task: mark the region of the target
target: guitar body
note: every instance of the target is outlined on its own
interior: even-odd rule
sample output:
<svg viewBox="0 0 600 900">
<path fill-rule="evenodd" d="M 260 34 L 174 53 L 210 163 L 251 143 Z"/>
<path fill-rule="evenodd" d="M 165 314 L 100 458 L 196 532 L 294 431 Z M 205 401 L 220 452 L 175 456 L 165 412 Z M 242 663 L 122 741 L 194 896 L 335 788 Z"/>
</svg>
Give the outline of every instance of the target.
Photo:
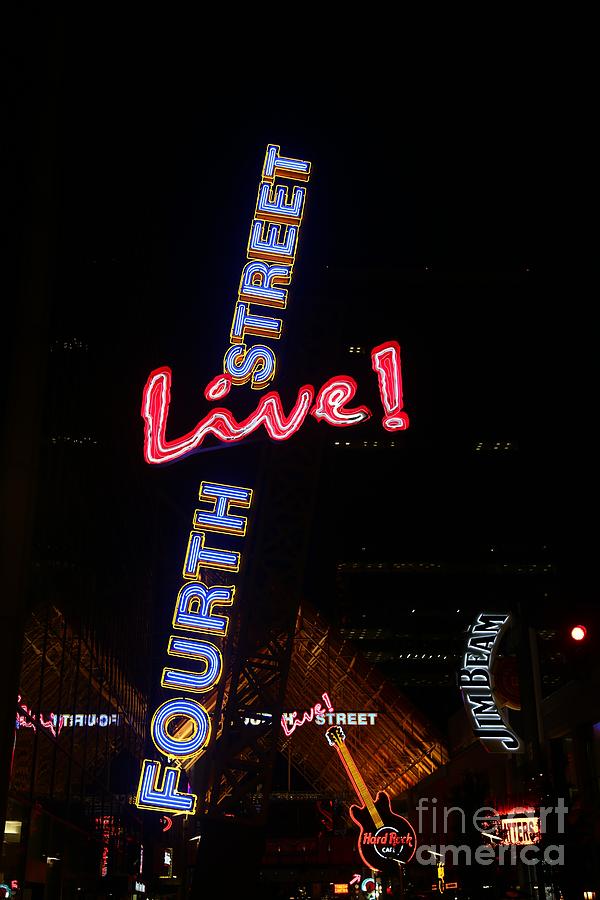
<svg viewBox="0 0 600 900">
<path fill-rule="evenodd" d="M 394 862 L 401 865 L 408 863 L 415 853 L 417 841 L 415 831 L 409 821 L 392 810 L 389 795 L 384 791 L 380 791 L 374 801 L 351 754 L 346 745 L 345 734 L 340 726 L 332 726 L 326 730 L 326 738 L 331 747 L 335 747 L 357 796 L 362 801 L 362 806 L 352 805 L 349 810 L 351 818 L 359 828 L 358 850 L 365 866 L 379 872 L 386 863 Z"/>
<path fill-rule="evenodd" d="M 349 810 L 351 818 L 360 829 L 358 840 L 358 851 L 366 866 L 376 871 L 380 871 L 387 861 L 405 864 L 410 861 L 416 850 L 416 834 L 409 821 L 392 810 L 389 795 L 382 791 L 377 794 L 374 804 L 382 824 L 378 828 L 374 823 L 371 813 L 366 806 L 352 805 Z"/>
</svg>

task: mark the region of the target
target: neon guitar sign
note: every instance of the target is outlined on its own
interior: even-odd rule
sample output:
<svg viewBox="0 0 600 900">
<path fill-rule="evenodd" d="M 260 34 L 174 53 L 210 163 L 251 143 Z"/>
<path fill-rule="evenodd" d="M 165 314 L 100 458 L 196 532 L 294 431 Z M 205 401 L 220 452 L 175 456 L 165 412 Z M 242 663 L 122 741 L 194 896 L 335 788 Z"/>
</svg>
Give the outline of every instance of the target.
<svg viewBox="0 0 600 900">
<path fill-rule="evenodd" d="M 362 803 L 362 808 L 352 804 L 349 811 L 351 817 L 360 830 L 358 841 L 358 851 L 365 865 L 378 872 L 384 864 L 391 861 L 401 864 L 409 863 L 415 853 L 417 840 L 415 831 L 409 821 L 392 810 L 389 795 L 384 791 L 379 791 L 374 801 L 345 743 L 345 734 L 340 726 L 332 726 L 326 730 L 326 737 L 329 744 L 336 749 L 354 790 Z"/>
</svg>

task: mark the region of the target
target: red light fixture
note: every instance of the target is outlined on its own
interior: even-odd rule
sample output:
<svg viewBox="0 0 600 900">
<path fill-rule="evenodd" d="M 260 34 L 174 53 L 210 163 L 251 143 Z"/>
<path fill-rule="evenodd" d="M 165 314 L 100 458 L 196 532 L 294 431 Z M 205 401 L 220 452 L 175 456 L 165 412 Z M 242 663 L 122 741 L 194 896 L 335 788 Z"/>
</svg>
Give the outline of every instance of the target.
<svg viewBox="0 0 600 900">
<path fill-rule="evenodd" d="M 587 629 L 582 625 L 575 625 L 571 630 L 570 634 L 572 639 L 577 642 L 580 642 L 584 640 L 587 634 Z"/>
</svg>

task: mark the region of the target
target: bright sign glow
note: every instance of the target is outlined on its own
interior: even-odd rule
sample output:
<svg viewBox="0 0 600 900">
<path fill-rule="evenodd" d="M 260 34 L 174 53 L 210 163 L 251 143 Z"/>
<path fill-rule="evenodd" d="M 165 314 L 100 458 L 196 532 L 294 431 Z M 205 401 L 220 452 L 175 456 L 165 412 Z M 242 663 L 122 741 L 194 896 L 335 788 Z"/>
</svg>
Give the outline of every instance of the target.
<svg viewBox="0 0 600 900">
<path fill-rule="evenodd" d="M 194 814 L 198 797 L 180 788 L 182 760 L 198 756 L 210 745 L 212 725 L 210 716 L 198 696 L 217 687 L 224 672 L 223 649 L 230 618 L 220 607 L 234 607 L 236 585 L 204 585 L 201 572 L 205 567 L 233 574 L 240 571 L 241 554 L 227 547 L 207 545 L 210 532 L 240 538 L 246 534 L 247 516 L 232 514 L 251 507 L 252 490 L 227 484 L 203 482 L 198 496 L 203 507 L 195 511 L 183 565 L 183 584 L 178 593 L 172 620 L 175 633 L 168 638 L 167 656 L 185 659 L 191 668 L 163 667 L 160 687 L 178 694 L 160 703 L 151 720 L 151 737 L 158 751 L 166 757 L 169 764 L 149 759 L 143 761 L 136 800 L 137 807 L 164 812 Z M 230 345 L 224 354 L 223 373 L 211 379 L 203 392 L 207 403 L 217 403 L 227 396 L 232 386 L 249 383 L 252 389 L 264 390 L 275 377 L 277 359 L 271 345 L 254 340 L 276 342 L 282 334 L 283 322 L 279 312 L 286 309 L 306 200 L 307 188 L 285 182 L 309 182 L 311 162 L 282 155 L 280 145 L 268 144 L 258 194 L 230 330 Z M 143 391 L 141 412 L 144 423 L 144 458 L 151 465 L 168 464 L 202 450 L 206 437 L 225 443 L 242 441 L 262 427 L 271 440 L 287 440 L 301 428 L 309 415 L 334 427 L 348 427 L 367 421 L 373 413 L 366 405 L 352 406 L 358 385 L 351 376 L 339 375 L 329 379 L 317 390 L 310 383 L 299 388 L 293 407 L 286 413 L 278 391 L 263 394 L 255 409 L 239 421 L 228 408 L 217 406 L 204 415 L 193 428 L 181 437 L 167 438 L 173 371 L 166 365 L 151 371 Z M 407 429 L 410 421 L 403 408 L 400 346 L 392 340 L 372 349 L 372 367 L 377 376 L 384 414 L 381 425 L 390 432 Z M 322 695 L 325 705 L 318 703 L 300 718 L 295 710 L 281 724 L 287 736 L 307 721 L 332 722 L 333 708 L 326 693 Z M 341 713 L 347 724 L 363 724 L 376 713 Z"/>
<path fill-rule="evenodd" d="M 297 720 L 297 712 L 286 712 L 282 714 L 282 727 L 292 729 L 285 734 L 291 734 L 295 727 L 302 724 L 306 721 L 314 721 L 314 724 L 318 726 L 344 725 L 349 726 L 371 726 L 375 725 L 378 716 L 378 712 L 336 712 L 332 710 L 327 712 L 323 711 L 314 713 L 314 718 L 308 718 L 305 712 L 302 720 Z M 250 724 L 254 724 L 253 720 Z"/>
<path fill-rule="evenodd" d="M 400 364 L 400 346 L 395 342 L 388 342 L 374 348 L 372 352 L 372 362 L 373 370 L 377 373 L 381 397 L 385 412 L 382 423 L 387 431 L 402 430 L 408 428 L 409 423 L 408 416 L 401 411 L 403 406 L 402 383 Z"/>
<path fill-rule="evenodd" d="M 378 712 L 328 712 L 321 715 L 315 715 L 315 725 L 345 725 L 350 726 L 355 725 L 359 726 L 372 725 L 376 724 Z"/>
<path fill-rule="evenodd" d="M 268 144 L 259 185 L 254 217 L 251 223 L 247 249 L 247 261 L 242 271 L 230 334 L 231 345 L 224 355 L 224 372 L 238 385 L 250 382 L 252 389 L 263 390 L 273 379 L 276 372 L 276 356 L 270 345 L 248 342 L 249 337 L 272 341 L 279 340 L 284 322 L 279 318 L 257 313 L 252 307 L 258 306 L 285 309 L 294 266 L 307 191 L 304 186 L 276 183 L 276 179 L 306 182 L 310 179 L 311 162 L 282 156 L 279 145 Z"/>
<path fill-rule="evenodd" d="M 374 801 L 346 744 L 346 737 L 342 728 L 336 725 L 328 728 L 325 734 L 328 744 L 336 749 L 351 784 L 362 803 L 362 808 L 352 804 L 349 810 L 350 816 L 360 830 L 358 838 L 358 850 L 364 865 L 375 871 L 380 871 L 384 861 L 404 864 L 410 861 L 415 853 L 417 840 L 415 831 L 409 821 L 392 810 L 389 795 L 384 791 L 379 791 Z"/>
<path fill-rule="evenodd" d="M 76 727 L 107 727 L 111 725 L 118 725 L 122 722 L 120 715 L 113 713 L 65 713 L 57 714 L 51 711 L 47 716 L 41 711 L 38 719 L 32 709 L 28 708 L 19 695 L 18 700 L 18 708 L 15 725 L 16 728 L 30 728 L 35 731 L 38 724 L 49 731 L 55 738 L 59 736 L 63 728 Z"/>
<path fill-rule="evenodd" d="M 141 413 L 145 423 L 144 442 L 144 457 L 148 464 L 169 463 L 199 451 L 209 435 L 223 442 L 239 442 L 263 426 L 270 438 L 278 441 L 287 440 L 300 429 L 309 414 L 319 421 L 325 421 L 333 427 L 346 427 L 358 424 L 370 418 L 372 412 L 367 406 L 347 407 L 356 394 L 357 382 L 349 376 L 341 375 L 330 378 L 316 394 L 313 385 L 305 385 L 299 389 L 296 402 L 287 416 L 284 411 L 279 393 L 273 390 L 262 397 L 255 411 L 239 422 L 230 410 L 219 406 L 203 417 L 193 430 L 179 438 L 167 440 L 166 431 L 171 399 L 172 373 L 170 367 L 161 367 L 151 373 L 144 388 Z M 377 374 L 384 414 L 382 424 L 387 431 L 406 430 L 409 424 L 408 415 L 402 411 L 402 387 L 400 347 L 394 340 L 374 348 L 372 352 L 372 365 Z M 204 393 L 209 401 L 223 398 L 230 391 L 232 376 L 224 375 L 212 379 Z M 219 504 L 222 498 L 217 495 L 215 516 L 222 519 L 224 506 Z M 215 567 L 222 568 L 222 553 Z"/>
<path fill-rule="evenodd" d="M 306 722 L 311 722 L 317 716 L 323 716 L 326 710 L 330 713 L 334 711 L 327 693 L 323 693 L 322 697 L 325 707 L 319 702 L 314 705 L 308 712 L 304 712 L 301 719 L 299 719 L 297 711 L 282 714 L 281 720 L 281 724 L 286 736 L 290 736 L 296 728 L 302 725 Z"/>
<path fill-rule="evenodd" d="M 189 669 L 164 667 L 160 685 L 168 690 L 201 694 L 214 688 L 220 681 L 223 671 L 222 643 L 227 634 L 230 616 L 221 613 L 220 608 L 234 606 L 235 586 L 207 586 L 201 582 L 201 566 L 229 572 L 238 572 L 241 554 L 206 545 L 208 531 L 240 538 L 246 534 L 247 516 L 233 515 L 232 508 L 247 509 L 252 505 L 252 489 L 203 481 L 199 490 L 199 500 L 208 506 L 195 510 L 183 565 L 184 586 L 178 591 L 173 618 L 173 628 L 193 633 L 187 637 L 177 634 L 169 636 L 166 653 L 171 657 L 183 658 L 193 666 Z M 194 813 L 197 799 L 196 794 L 180 791 L 181 760 L 203 753 L 209 742 L 212 728 L 209 714 L 199 700 L 191 697 L 178 696 L 165 701 L 156 709 L 151 722 L 151 737 L 156 747 L 171 763 L 163 771 L 161 761 L 143 760 L 136 802 L 137 807 L 165 812 Z M 172 732 L 172 724 L 187 721 L 188 727 Z M 208 637 L 200 639 L 199 633 Z"/>
<path fill-rule="evenodd" d="M 499 844 L 508 845 L 528 845 L 537 844 L 541 838 L 540 820 L 532 807 L 517 807 L 505 813 L 500 813 L 481 820 L 485 828 L 484 835 L 493 841 L 495 845 Z"/>
<path fill-rule="evenodd" d="M 95 819 L 96 828 L 101 831 L 102 848 L 100 873 L 102 878 L 107 877 L 108 873 L 109 851 L 109 844 L 111 837 L 117 833 L 115 827 L 114 818 L 111 816 L 102 816 Z"/>
<path fill-rule="evenodd" d="M 28 708 L 26 704 L 22 702 L 20 694 L 18 697 L 18 709 L 15 724 L 16 729 L 23 728 L 30 728 L 37 731 L 37 723 L 48 730 L 55 738 L 59 735 L 63 725 L 63 717 L 51 712 L 47 718 L 40 712 L 38 719 L 32 709 Z"/>
<path fill-rule="evenodd" d="M 515 752 L 520 750 L 521 744 L 519 739 L 502 716 L 494 698 L 491 685 L 491 670 L 501 637 L 510 620 L 510 614 L 481 613 L 469 631 L 467 646 L 459 676 L 459 682 L 465 706 L 470 717 L 473 729 L 486 748 L 492 752 Z"/>
<path fill-rule="evenodd" d="M 538 817 L 534 816 L 508 816 L 502 818 L 501 827 L 502 843 L 520 845 L 537 843 L 540 839 L 540 822 Z"/>
</svg>

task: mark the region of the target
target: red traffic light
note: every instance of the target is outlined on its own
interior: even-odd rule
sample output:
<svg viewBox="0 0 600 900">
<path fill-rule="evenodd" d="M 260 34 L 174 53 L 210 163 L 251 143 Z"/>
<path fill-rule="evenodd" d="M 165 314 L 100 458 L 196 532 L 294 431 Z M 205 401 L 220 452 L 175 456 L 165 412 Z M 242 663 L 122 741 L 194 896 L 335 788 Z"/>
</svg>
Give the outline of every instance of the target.
<svg viewBox="0 0 600 900">
<path fill-rule="evenodd" d="M 580 642 L 584 640 L 587 634 L 587 629 L 582 625 L 575 625 L 571 630 L 570 634 L 571 638 L 575 641 Z"/>
</svg>

